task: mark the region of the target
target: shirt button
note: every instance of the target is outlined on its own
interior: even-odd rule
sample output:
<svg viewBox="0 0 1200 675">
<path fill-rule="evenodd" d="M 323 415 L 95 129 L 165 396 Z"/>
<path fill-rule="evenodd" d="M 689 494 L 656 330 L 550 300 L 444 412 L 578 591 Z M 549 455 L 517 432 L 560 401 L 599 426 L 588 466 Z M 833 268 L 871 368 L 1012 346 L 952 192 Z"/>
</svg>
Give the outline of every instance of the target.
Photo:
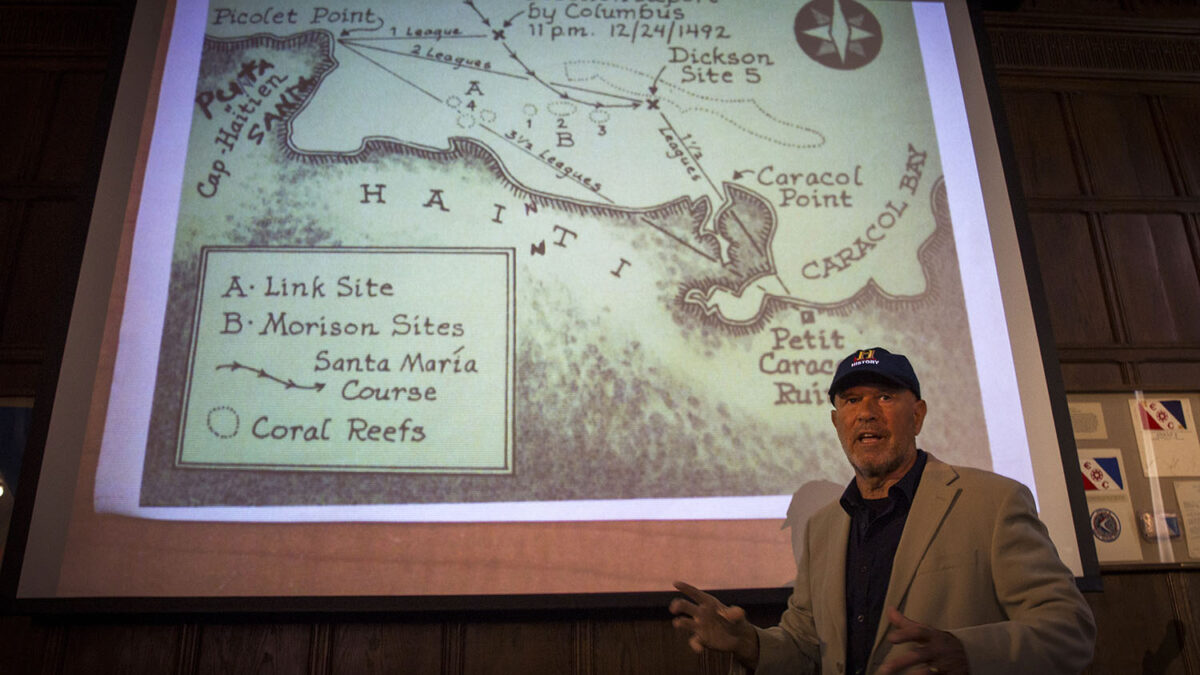
<svg viewBox="0 0 1200 675">
<path fill-rule="evenodd" d="M 864 623 L 865 621 L 865 616 L 861 614 L 856 617 L 856 621 L 859 623 Z"/>
</svg>

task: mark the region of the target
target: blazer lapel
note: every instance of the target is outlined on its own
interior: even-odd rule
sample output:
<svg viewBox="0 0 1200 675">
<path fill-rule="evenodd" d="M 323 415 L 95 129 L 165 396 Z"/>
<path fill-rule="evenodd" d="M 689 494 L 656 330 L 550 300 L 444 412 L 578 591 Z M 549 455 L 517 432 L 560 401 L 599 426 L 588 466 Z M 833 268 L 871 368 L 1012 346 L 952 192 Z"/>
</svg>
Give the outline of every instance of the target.
<svg viewBox="0 0 1200 675">
<path fill-rule="evenodd" d="M 954 484 L 959 475 L 951 466 L 936 460 L 930 455 L 907 519 L 904 530 L 894 560 L 884 607 L 901 607 L 917 570 L 944 520 L 959 490 Z M 883 643 L 890 627 L 885 616 L 880 622 L 873 648 L 873 652 Z"/>
</svg>

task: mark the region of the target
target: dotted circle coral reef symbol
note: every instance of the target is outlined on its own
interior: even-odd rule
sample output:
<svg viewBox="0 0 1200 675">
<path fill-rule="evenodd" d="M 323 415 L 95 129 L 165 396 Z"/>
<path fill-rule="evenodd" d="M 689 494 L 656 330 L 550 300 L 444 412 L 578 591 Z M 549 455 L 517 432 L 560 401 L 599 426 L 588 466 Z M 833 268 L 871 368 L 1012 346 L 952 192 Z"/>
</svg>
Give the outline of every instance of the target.
<svg viewBox="0 0 1200 675">
<path fill-rule="evenodd" d="M 575 104 L 569 101 L 553 101 L 547 105 L 547 111 L 552 115 L 559 117 L 566 117 L 572 115 L 577 112 L 577 108 Z"/>
<path fill-rule="evenodd" d="M 1091 517 L 1091 523 L 1094 536 L 1102 542 L 1110 543 L 1116 540 L 1120 535 L 1122 529 L 1120 521 L 1116 514 L 1111 510 L 1104 508 L 1099 508 L 1092 512 Z"/>
<path fill-rule="evenodd" d="M 881 50 L 883 39 L 882 28 L 874 15 L 859 3 L 852 0 L 813 0 L 801 8 L 794 21 L 794 32 L 798 45 L 811 58 L 818 63 L 830 68 L 842 70 L 851 70 L 863 67 L 875 59 Z"/>
<path fill-rule="evenodd" d="M 211 409 L 207 416 L 207 424 L 209 431 L 219 438 L 226 439 L 236 436 L 240 426 L 240 418 L 233 408 L 226 406 L 220 406 Z"/>
</svg>

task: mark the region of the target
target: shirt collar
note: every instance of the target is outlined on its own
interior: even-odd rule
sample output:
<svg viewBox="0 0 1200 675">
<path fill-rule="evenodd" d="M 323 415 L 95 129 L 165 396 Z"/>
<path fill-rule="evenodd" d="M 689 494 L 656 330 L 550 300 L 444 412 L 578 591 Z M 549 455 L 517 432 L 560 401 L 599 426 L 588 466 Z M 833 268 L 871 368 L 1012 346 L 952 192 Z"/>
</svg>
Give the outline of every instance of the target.
<svg viewBox="0 0 1200 675">
<path fill-rule="evenodd" d="M 891 500 L 901 499 L 905 505 L 911 505 L 922 474 L 927 462 L 928 454 L 924 451 L 918 448 L 916 460 L 907 473 L 895 484 L 889 489 L 887 498 Z M 856 479 L 852 478 L 839 501 L 843 509 L 852 516 L 857 511 L 866 506 L 866 501 L 859 490 Z"/>
</svg>

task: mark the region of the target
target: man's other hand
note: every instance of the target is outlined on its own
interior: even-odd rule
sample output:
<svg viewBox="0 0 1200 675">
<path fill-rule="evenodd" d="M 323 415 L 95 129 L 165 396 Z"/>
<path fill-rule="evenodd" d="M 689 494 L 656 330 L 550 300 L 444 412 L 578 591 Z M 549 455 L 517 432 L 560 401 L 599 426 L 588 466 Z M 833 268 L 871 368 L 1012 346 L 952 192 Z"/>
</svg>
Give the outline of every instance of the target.
<svg viewBox="0 0 1200 675">
<path fill-rule="evenodd" d="M 702 653 L 705 648 L 732 653 L 737 660 L 750 669 L 757 667 L 759 649 L 757 632 L 746 618 L 745 611 L 740 607 L 724 605 L 713 596 L 683 582 L 676 582 L 673 586 L 687 597 L 673 599 L 668 608 L 675 617 L 672 622 L 676 628 L 689 633 L 689 646 L 697 653 Z"/>
<path fill-rule="evenodd" d="M 889 675 L 900 672 L 919 674 L 930 673 L 934 675 L 969 675 L 969 665 L 965 650 L 960 640 L 949 632 L 938 630 L 911 620 L 894 608 L 888 607 L 886 615 L 891 626 L 886 638 L 893 644 L 913 643 L 913 650 L 891 656 L 879 669 L 878 675 Z"/>
</svg>

